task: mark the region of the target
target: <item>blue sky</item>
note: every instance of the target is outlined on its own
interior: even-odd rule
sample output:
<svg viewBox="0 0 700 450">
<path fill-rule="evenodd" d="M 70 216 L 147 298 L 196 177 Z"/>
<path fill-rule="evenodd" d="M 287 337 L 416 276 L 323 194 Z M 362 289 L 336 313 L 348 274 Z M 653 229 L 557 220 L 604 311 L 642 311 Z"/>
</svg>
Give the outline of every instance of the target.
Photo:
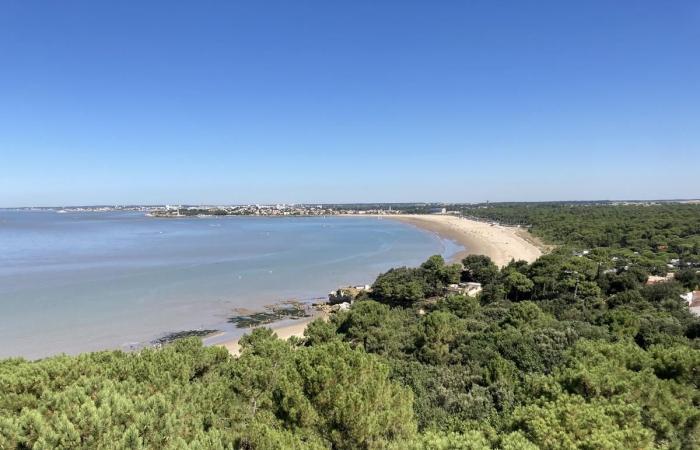
<svg viewBox="0 0 700 450">
<path fill-rule="evenodd" d="M 126 203 L 190 203 L 543 200 L 700 197 L 700 1 L 421 1 L 139 2 L 0 1 L 0 206 Z"/>
</svg>

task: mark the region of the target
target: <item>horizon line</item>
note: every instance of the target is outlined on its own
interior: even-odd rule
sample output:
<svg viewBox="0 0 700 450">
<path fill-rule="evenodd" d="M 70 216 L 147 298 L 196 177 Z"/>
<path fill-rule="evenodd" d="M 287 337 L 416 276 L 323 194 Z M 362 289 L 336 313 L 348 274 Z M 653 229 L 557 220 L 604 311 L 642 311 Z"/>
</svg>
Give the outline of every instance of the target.
<svg viewBox="0 0 700 450">
<path fill-rule="evenodd" d="M 159 207 L 168 206 L 191 207 L 219 207 L 250 206 L 255 205 L 262 206 L 285 205 L 340 205 L 344 206 L 377 205 L 471 205 L 494 204 L 511 204 L 515 203 L 530 204 L 565 203 L 600 203 L 631 202 L 652 202 L 687 203 L 700 202 L 700 198 L 676 198 L 628 199 L 599 199 L 573 200 L 533 200 L 475 201 L 450 202 L 440 201 L 416 201 L 406 202 L 384 201 L 342 202 L 280 202 L 262 203 L 258 202 L 242 203 L 106 203 L 84 204 L 40 205 L 6 206 L 0 206 L 0 209 L 43 209 L 66 208 L 131 207 Z"/>
</svg>

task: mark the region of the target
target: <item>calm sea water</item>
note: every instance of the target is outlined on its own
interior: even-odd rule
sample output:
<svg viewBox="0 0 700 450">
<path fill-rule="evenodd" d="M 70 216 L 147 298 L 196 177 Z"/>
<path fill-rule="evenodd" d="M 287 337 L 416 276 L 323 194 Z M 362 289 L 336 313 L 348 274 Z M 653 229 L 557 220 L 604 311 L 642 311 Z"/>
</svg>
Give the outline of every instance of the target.
<svg viewBox="0 0 700 450">
<path fill-rule="evenodd" d="M 459 250 L 458 246 L 435 235 L 392 220 L 354 217 L 282 218 L 234 217 L 216 218 L 164 219 L 150 218 L 136 212 L 80 213 L 61 214 L 49 211 L 5 211 L 0 211 L 0 357 L 17 356 L 35 358 L 63 352 L 71 353 L 108 348 L 127 348 L 137 342 L 146 342 L 166 332 L 198 328 L 226 328 L 225 322 L 235 308 L 259 309 L 265 305 L 287 299 L 307 299 L 321 296 L 341 285 L 370 283 L 378 273 L 395 266 L 420 264 L 428 255 L 439 253 L 447 257 Z"/>
</svg>

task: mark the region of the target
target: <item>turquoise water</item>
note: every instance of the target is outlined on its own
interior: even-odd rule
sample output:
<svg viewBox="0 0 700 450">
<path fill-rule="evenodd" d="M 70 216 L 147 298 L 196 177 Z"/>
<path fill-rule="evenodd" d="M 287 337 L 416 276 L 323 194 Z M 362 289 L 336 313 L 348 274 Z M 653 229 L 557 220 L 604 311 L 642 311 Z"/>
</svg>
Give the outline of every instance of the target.
<svg viewBox="0 0 700 450">
<path fill-rule="evenodd" d="M 268 304 L 287 299 L 308 299 L 322 296 L 340 285 L 370 283 L 377 274 L 391 267 L 418 264 L 431 254 L 440 253 L 447 257 L 460 249 L 455 244 L 411 226 L 385 219 L 353 217 L 274 218 L 244 217 L 169 219 L 150 218 L 135 212 L 89 212 L 60 214 L 52 211 L 6 211 L 0 211 L 0 357 L 17 356 L 35 358 L 62 352 L 71 353 L 107 348 L 127 348 L 136 343 L 146 342 L 166 332 L 203 327 L 220 329 L 236 308 L 259 309 Z"/>
</svg>

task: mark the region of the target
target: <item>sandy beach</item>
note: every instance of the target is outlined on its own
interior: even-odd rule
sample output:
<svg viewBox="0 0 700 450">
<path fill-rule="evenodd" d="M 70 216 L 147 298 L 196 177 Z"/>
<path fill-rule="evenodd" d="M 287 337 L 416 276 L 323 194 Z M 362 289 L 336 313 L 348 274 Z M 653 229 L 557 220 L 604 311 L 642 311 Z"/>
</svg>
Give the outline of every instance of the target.
<svg viewBox="0 0 700 450">
<path fill-rule="evenodd" d="M 291 324 L 286 321 L 282 322 L 271 323 L 266 325 L 261 325 L 261 327 L 269 328 L 274 331 L 278 338 L 285 340 L 293 336 L 302 337 L 306 328 L 309 323 L 318 318 L 322 317 L 321 313 L 313 315 L 313 316 L 295 320 Z M 215 345 L 221 346 L 227 349 L 231 355 L 236 356 L 240 355 L 240 349 L 239 338 Z M 254 329 L 253 327 L 250 331 Z"/>
<path fill-rule="evenodd" d="M 505 265 L 513 259 L 531 262 L 538 258 L 543 252 L 543 246 L 525 230 L 517 227 L 509 227 L 482 222 L 449 215 L 387 215 L 382 217 L 387 219 L 398 220 L 436 233 L 442 237 L 453 240 L 464 246 L 467 250 L 459 253 L 452 258 L 455 263 L 469 254 L 480 254 L 488 256 L 500 267 Z"/>
</svg>

